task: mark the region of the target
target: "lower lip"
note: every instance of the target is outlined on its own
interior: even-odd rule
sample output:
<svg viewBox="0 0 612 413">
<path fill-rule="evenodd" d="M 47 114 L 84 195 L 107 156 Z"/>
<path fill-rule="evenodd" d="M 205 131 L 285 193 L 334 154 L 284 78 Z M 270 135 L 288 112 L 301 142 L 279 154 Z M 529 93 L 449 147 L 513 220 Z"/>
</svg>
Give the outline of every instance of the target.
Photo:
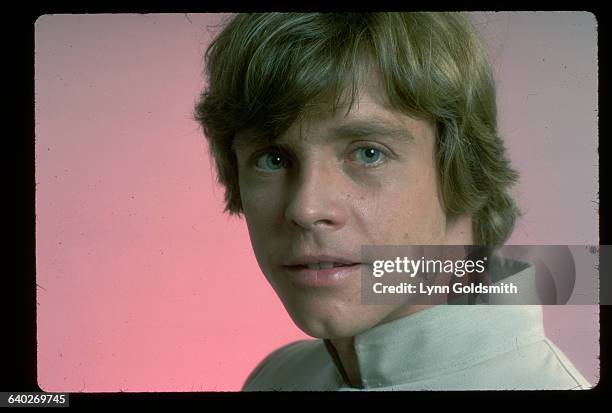
<svg viewBox="0 0 612 413">
<path fill-rule="evenodd" d="M 290 279 L 299 285 L 313 287 L 328 287 L 340 285 L 343 281 L 356 274 L 361 268 L 363 264 L 355 264 L 347 266 L 342 266 L 324 269 L 310 269 L 306 267 L 283 267 L 288 274 Z"/>
</svg>

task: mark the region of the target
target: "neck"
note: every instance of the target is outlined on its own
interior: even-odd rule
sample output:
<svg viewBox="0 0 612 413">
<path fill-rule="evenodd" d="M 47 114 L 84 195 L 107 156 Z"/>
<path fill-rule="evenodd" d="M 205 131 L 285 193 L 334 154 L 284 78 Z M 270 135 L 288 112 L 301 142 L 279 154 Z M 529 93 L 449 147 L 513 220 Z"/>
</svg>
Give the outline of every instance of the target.
<svg viewBox="0 0 612 413">
<path fill-rule="evenodd" d="M 354 336 L 331 339 L 329 341 L 338 357 L 339 368 L 350 386 L 357 388 L 363 388 L 362 384 L 357 355 L 354 344 Z M 470 245 L 473 243 L 472 224 L 472 217 L 462 216 L 449 223 L 446 230 L 446 244 L 451 245 Z M 377 325 L 384 324 L 410 315 L 431 307 L 433 305 L 406 305 L 387 315 Z"/>
<path fill-rule="evenodd" d="M 354 337 L 349 337 L 345 338 L 329 339 L 338 357 L 339 366 L 338 367 L 345 379 L 351 387 L 358 388 L 362 388 L 361 379 L 359 370 L 358 361 L 354 345 Z"/>
</svg>

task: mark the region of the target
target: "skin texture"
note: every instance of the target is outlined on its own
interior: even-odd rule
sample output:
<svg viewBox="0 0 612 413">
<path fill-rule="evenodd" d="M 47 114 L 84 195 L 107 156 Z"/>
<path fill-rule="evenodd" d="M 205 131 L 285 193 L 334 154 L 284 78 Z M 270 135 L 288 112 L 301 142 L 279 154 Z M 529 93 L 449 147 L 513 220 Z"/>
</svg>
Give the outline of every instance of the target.
<svg viewBox="0 0 612 413">
<path fill-rule="evenodd" d="M 271 145 L 248 144 L 246 137 L 238 134 L 236 148 L 242 205 L 254 251 L 260 267 L 294 321 L 302 330 L 311 336 L 330 339 L 337 351 L 351 385 L 359 388 L 359 374 L 353 344 L 353 336 L 377 325 L 414 313 L 428 307 L 404 304 L 394 305 L 361 305 L 360 275 L 359 270 L 338 285 L 319 287 L 304 286 L 293 282 L 283 267 L 292 258 L 305 254 L 324 254 L 345 257 L 354 262 L 361 262 L 361 245 L 455 244 L 466 245 L 472 243 L 471 219 L 467 216 L 448 224 L 440 201 L 434 156 L 435 130 L 431 122 L 416 119 L 391 108 L 376 76 L 369 76 L 360 85 L 358 99 L 349 113 L 342 109 L 333 117 L 327 114 L 313 116 L 293 125 Z"/>
</svg>

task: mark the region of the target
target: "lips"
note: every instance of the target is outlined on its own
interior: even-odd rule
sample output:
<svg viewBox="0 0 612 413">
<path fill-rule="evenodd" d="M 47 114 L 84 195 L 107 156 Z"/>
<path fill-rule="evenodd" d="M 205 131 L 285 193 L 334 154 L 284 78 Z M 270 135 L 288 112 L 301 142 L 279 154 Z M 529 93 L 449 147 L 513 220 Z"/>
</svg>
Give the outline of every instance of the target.
<svg viewBox="0 0 612 413">
<path fill-rule="evenodd" d="M 320 255 L 312 256 L 300 256 L 288 261 L 287 264 L 282 266 L 284 272 L 292 283 L 304 287 L 328 287 L 339 286 L 352 276 L 358 275 L 362 264 L 351 258 L 347 258 L 342 256 Z"/>
<path fill-rule="evenodd" d="M 286 260 L 284 266 L 307 266 L 311 265 L 324 266 L 330 268 L 335 266 L 348 265 L 359 263 L 360 259 L 354 259 L 347 254 L 340 254 L 336 255 L 326 254 L 309 255 L 305 254 Z"/>
<path fill-rule="evenodd" d="M 305 267 L 309 269 L 319 270 L 322 269 L 327 269 L 346 266 L 351 264 L 345 264 L 329 262 L 322 262 L 318 263 L 315 263 L 303 265 L 298 265 L 301 267 Z"/>
</svg>

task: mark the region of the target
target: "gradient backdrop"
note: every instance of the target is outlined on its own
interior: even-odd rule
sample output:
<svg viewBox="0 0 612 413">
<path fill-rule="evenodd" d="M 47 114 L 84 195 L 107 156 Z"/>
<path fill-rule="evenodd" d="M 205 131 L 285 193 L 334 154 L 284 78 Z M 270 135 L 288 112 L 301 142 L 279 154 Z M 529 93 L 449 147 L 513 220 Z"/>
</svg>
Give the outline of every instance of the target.
<svg viewBox="0 0 612 413">
<path fill-rule="evenodd" d="M 243 221 L 222 214 L 223 191 L 216 183 L 202 132 L 192 118 L 193 106 L 202 87 L 202 54 L 226 14 L 152 14 L 148 15 L 44 15 L 35 24 L 37 325 L 38 343 L 38 383 L 44 391 L 81 392 L 238 390 L 249 372 L 268 353 L 282 344 L 306 337 L 294 325 L 258 269 Z M 497 73 L 500 133 L 506 139 L 511 159 L 522 174 L 522 182 L 513 191 L 525 213 L 509 244 L 598 244 L 597 67 L 596 20 L 590 13 L 510 13 L 474 13 L 473 18 L 488 44 Z M 590 381 L 596 384 L 599 370 L 599 327 L 597 306 L 545 307 L 546 330 Z"/>
</svg>

